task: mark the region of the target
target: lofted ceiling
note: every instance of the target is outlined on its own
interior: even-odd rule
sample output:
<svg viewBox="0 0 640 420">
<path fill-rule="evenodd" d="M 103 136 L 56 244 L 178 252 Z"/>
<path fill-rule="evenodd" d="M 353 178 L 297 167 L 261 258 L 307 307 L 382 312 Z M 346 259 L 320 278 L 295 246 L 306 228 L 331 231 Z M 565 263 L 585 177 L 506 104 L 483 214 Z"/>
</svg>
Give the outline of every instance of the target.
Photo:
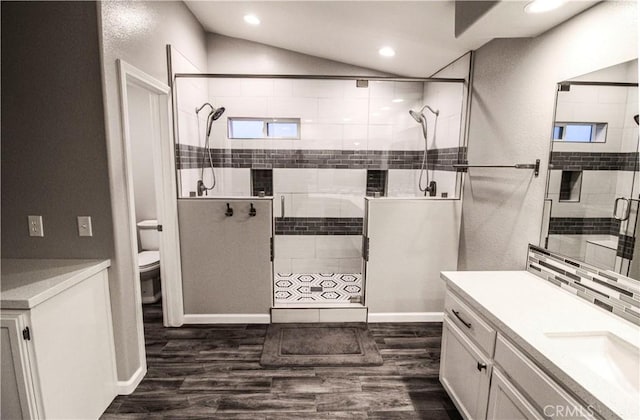
<svg viewBox="0 0 640 420">
<path fill-rule="evenodd" d="M 191 1 L 187 0 L 186 4 L 207 31 L 227 36 L 243 39 L 397 75 L 423 77 L 429 76 L 467 52 L 478 48 L 496 37 L 528 37 L 540 34 L 597 3 L 596 1 L 569 1 L 555 11 L 533 15 L 524 13 L 524 7 L 529 1 L 478 2 L 472 1 L 387 1 Z M 390 46 L 396 50 L 395 57 L 381 57 L 377 51 L 383 46 Z M 245 14 L 253 14 L 259 17 L 261 24 L 256 26 L 247 25 L 243 20 Z"/>
</svg>

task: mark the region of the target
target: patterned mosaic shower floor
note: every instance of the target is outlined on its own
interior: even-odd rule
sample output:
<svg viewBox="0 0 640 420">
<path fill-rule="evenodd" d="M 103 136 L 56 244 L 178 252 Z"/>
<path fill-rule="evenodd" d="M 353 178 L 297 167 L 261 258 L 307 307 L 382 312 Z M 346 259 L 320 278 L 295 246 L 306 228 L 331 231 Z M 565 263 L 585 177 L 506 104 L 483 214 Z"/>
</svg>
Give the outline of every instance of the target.
<svg viewBox="0 0 640 420">
<path fill-rule="evenodd" d="M 311 274 L 289 273 L 276 273 L 274 283 L 275 304 L 280 304 L 303 303 L 324 303 L 341 304 L 360 303 L 362 300 L 362 275 L 359 273 L 355 274 L 335 273 L 318 273 Z"/>
</svg>

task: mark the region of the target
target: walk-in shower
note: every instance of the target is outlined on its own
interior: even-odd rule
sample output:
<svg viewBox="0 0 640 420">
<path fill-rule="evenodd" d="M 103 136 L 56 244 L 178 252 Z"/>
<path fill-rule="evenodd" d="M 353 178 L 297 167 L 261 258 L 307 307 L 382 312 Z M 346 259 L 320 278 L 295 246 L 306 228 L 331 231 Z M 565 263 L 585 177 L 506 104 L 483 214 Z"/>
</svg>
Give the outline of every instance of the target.
<svg viewBox="0 0 640 420">
<path fill-rule="evenodd" d="M 463 128 L 465 99 L 465 86 L 462 79 L 423 79 L 369 78 L 367 83 L 356 77 L 179 75 L 175 82 L 178 120 L 176 152 L 181 212 L 192 206 L 204 206 L 199 200 L 187 200 L 198 195 L 197 181 L 207 182 L 205 188 L 211 187 L 209 172 L 215 173 L 215 190 L 205 190 L 212 209 L 212 223 L 220 223 L 220 230 L 241 228 L 258 220 L 248 214 L 250 204 L 231 203 L 235 210 L 233 217 L 224 217 L 225 204 L 233 200 L 273 200 L 272 215 L 268 230 L 272 230 L 272 306 L 280 308 L 335 307 L 350 308 L 366 306 L 367 210 L 365 206 L 366 197 L 381 201 L 458 199 L 461 176 L 451 164 L 464 160 Z M 194 108 L 201 113 L 206 109 L 209 114 L 206 123 L 193 114 Z M 207 262 L 226 250 L 220 246 Z M 224 115 L 213 106 L 224 103 Z M 202 277 L 195 277 L 193 283 L 199 287 Z M 223 271 L 218 264 L 212 277 Z M 247 249 L 257 248 L 254 244 L 246 244 Z M 183 273 L 185 285 L 191 280 Z"/>
<path fill-rule="evenodd" d="M 210 138 L 213 122 L 219 119 L 225 111 L 224 107 L 215 108 L 209 103 L 207 102 L 196 108 L 197 128 L 200 129 L 199 114 L 207 105 L 210 109 L 205 126 L 205 138 L 202 156 L 203 165 L 201 167 L 200 178 L 197 182 L 196 186 L 197 192 L 197 196 L 201 196 L 209 191 L 214 189 L 216 185 L 216 178 L 210 144 Z M 204 173 L 207 157 L 212 180 L 210 186 L 207 186 L 204 181 Z"/>
<path fill-rule="evenodd" d="M 435 115 L 433 131 L 433 143 L 436 143 L 437 122 L 439 114 L 439 110 L 435 110 L 428 105 L 424 105 L 419 111 L 410 110 L 409 113 L 413 119 L 421 125 L 424 139 L 424 150 L 422 163 L 418 183 L 419 190 L 423 192 L 426 197 L 427 193 L 431 196 L 435 196 L 437 191 L 437 185 L 436 181 L 429 181 L 429 176 L 427 168 L 428 158 L 428 131 L 427 118 L 424 113 L 424 110 L 427 109 Z M 423 186 L 422 182 L 424 176 L 426 179 L 426 184 Z"/>
</svg>

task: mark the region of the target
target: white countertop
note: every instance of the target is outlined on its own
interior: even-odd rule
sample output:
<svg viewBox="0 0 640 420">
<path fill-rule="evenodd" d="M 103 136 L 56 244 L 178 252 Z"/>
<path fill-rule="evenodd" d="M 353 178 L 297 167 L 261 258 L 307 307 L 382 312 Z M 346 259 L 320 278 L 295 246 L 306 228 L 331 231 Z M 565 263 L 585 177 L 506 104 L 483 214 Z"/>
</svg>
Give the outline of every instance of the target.
<svg viewBox="0 0 640 420">
<path fill-rule="evenodd" d="M 551 332 L 580 332 L 607 331 L 640 348 L 640 327 L 618 317 L 526 271 L 494 271 L 470 272 L 442 272 L 441 276 L 450 288 L 466 299 L 470 305 L 491 322 L 549 373 L 585 402 L 591 405 L 605 418 L 640 419 L 640 395 L 631 395 L 629 390 L 605 385 L 599 376 L 578 361 L 574 353 L 559 349 L 554 340 L 545 334 Z"/>
<path fill-rule="evenodd" d="M 110 260 L 62 259 L 2 259 L 1 264 L 0 299 L 0 308 L 5 309 L 30 309 L 106 268 L 110 266 Z"/>
</svg>

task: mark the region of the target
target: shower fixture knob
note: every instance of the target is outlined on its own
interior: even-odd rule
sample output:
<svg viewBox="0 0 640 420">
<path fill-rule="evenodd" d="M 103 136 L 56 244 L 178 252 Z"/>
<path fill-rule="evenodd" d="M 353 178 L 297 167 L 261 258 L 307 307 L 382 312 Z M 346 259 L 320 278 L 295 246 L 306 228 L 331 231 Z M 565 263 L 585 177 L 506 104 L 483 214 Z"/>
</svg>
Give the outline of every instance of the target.
<svg viewBox="0 0 640 420">
<path fill-rule="evenodd" d="M 250 203 L 250 205 L 249 216 L 252 217 L 256 216 L 257 212 L 253 204 L 254 203 Z"/>
<path fill-rule="evenodd" d="M 229 217 L 233 216 L 233 209 L 231 208 L 229 203 L 226 203 L 227 209 L 225 213 L 226 216 Z"/>
</svg>

